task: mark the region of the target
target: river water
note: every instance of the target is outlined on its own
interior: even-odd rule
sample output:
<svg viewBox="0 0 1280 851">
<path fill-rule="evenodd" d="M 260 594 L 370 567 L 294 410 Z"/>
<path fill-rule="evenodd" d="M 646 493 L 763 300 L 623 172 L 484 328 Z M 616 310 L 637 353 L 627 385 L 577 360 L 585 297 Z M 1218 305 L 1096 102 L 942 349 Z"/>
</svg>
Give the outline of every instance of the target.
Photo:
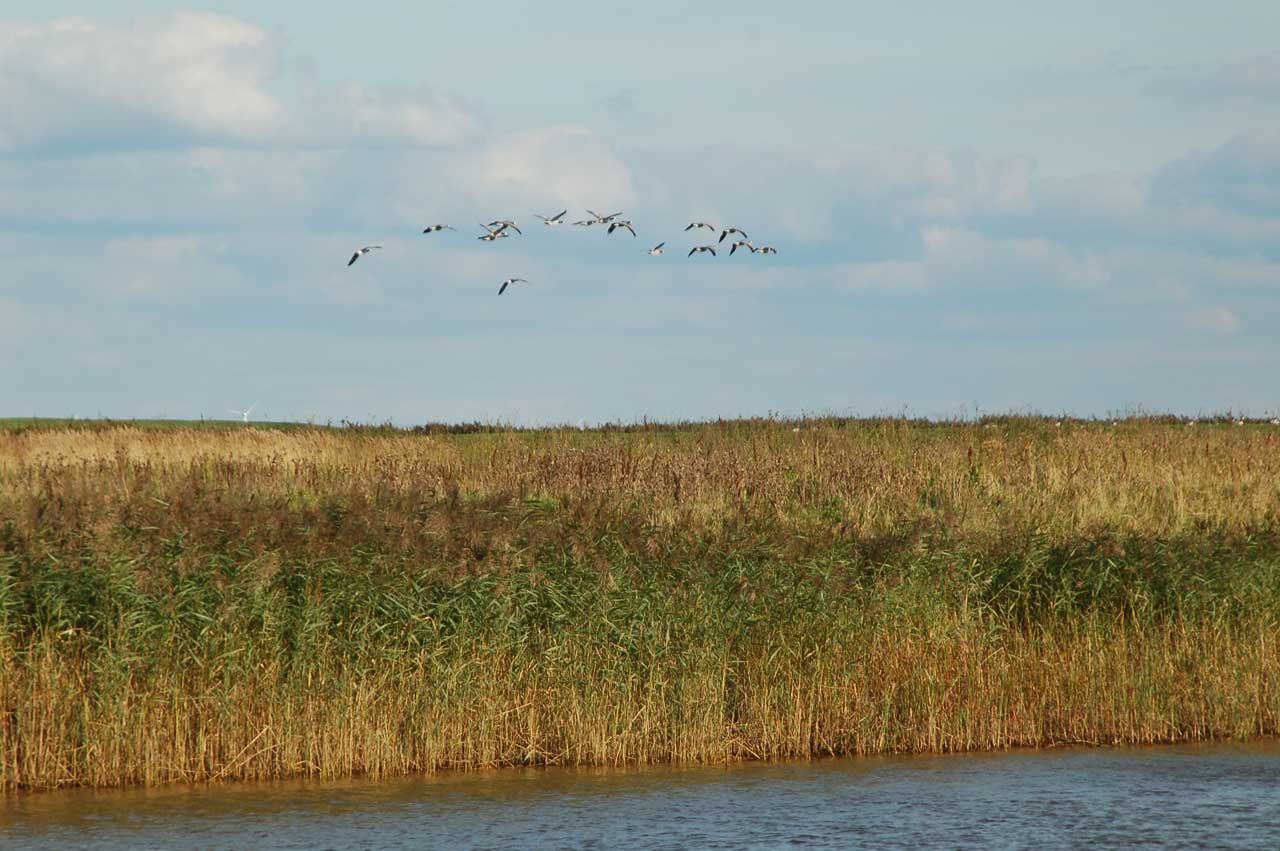
<svg viewBox="0 0 1280 851">
<path fill-rule="evenodd" d="M 75 790 L 0 798 L 0 848 L 206 849 L 441 848 L 453 849 L 924 848 L 1126 848 L 1135 846 L 1280 849 L 1280 741 L 1255 744 L 1096 750 L 1019 751 L 994 754 L 838 759 L 799 763 L 621 770 L 517 769 L 374 782 L 250 784 L 100 792 Z"/>
</svg>

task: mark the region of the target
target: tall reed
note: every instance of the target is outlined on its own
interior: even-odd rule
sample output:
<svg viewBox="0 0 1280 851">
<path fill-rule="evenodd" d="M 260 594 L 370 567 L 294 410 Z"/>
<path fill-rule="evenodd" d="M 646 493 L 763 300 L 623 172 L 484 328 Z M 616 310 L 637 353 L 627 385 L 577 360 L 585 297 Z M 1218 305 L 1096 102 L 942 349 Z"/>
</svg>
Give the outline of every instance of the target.
<svg viewBox="0 0 1280 851">
<path fill-rule="evenodd" d="M 616 764 L 1276 735 L 1280 727 L 1280 429 L 1131 422 L 1116 426 L 1013 419 L 995 426 L 877 421 L 733 422 L 621 432 L 536 431 L 413 435 L 386 430 L 69 428 L 0 433 L 0 782 L 6 789 L 400 772 L 513 764 Z"/>
</svg>

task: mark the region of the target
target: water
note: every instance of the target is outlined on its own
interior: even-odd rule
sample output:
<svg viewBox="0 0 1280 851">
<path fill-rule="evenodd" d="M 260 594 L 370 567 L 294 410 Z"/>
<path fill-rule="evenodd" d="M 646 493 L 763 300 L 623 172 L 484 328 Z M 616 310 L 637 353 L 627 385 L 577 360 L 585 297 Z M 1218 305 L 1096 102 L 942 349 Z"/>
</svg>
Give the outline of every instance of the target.
<svg viewBox="0 0 1280 851">
<path fill-rule="evenodd" d="M 628 770 L 507 770 L 379 782 L 253 784 L 103 792 L 71 791 L 0 798 L 0 848 L 205 849 L 237 848 L 662 849 L 713 848 L 1093 848 L 1147 846 L 1280 849 L 1280 742 L 1253 745 L 1019 752 L 990 755 L 845 759 L 786 764 Z"/>
</svg>

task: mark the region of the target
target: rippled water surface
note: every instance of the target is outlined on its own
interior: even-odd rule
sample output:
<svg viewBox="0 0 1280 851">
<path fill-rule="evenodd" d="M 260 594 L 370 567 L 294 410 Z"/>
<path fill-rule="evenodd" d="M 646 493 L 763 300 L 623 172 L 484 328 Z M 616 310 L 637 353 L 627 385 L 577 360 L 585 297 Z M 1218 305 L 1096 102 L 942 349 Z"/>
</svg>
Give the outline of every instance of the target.
<svg viewBox="0 0 1280 851">
<path fill-rule="evenodd" d="M 71 791 L 0 798 L 0 848 L 432 848 L 553 849 L 857 847 L 1044 848 L 1163 846 L 1280 849 L 1280 742 L 1257 745 L 1013 752 L 990 755 L 845 759 L 786 764 L 628 770 L 512 770 L 377 782 L 253 784 L 107 792 Z"/>
</svg>

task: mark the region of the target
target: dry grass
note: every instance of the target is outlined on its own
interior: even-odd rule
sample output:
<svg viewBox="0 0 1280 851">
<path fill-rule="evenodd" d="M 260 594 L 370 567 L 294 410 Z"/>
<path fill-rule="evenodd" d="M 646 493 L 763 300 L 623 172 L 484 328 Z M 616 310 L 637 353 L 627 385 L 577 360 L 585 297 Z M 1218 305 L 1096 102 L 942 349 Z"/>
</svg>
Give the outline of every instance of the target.
<svg viewBox="0 0 1280 851">
<path fill-rule="evenodd" d="M 410 771 L 525 763 L 617 764 L 1059 744 L 1153 742 L 1280 732 L 1280 428 L 1127 421 L 1118 426 L 1011 419 L 991 426 L 884 421 L 734 422 L 670 429 L 414 435 L 384 430 L 67 428 L 0 433 L 0 787 L 15 788 Z"/>
</svg>

